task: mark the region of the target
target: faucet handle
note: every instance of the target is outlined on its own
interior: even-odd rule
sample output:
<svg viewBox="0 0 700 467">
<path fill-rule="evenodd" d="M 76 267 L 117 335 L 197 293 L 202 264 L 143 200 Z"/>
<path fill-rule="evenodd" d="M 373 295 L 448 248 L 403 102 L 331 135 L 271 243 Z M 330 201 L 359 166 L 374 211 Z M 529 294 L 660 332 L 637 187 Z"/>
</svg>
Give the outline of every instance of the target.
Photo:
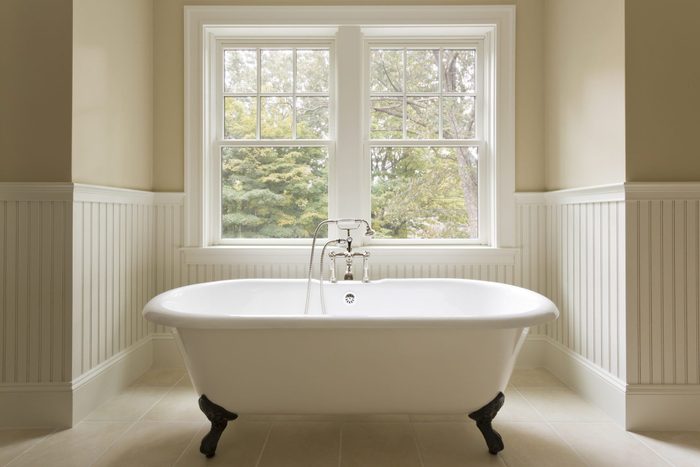
<svg viewBox="0 0 700 467">
<path fill-rule="evenodd" d="M 363 278 L 361 282 L 366 283 L 370 282 L 369 275 L 369 260 L 370 252 L 365 250 L 363 253 Z"/>
<path fill-rule="evenodd" d="M 331 260 L 330 263 L 330 282 L 333 283 L 337 283 L 336 272 L 336 256 L 337 256 L 335 252 L 330 252 L 329 255 Z"/>
</svg>

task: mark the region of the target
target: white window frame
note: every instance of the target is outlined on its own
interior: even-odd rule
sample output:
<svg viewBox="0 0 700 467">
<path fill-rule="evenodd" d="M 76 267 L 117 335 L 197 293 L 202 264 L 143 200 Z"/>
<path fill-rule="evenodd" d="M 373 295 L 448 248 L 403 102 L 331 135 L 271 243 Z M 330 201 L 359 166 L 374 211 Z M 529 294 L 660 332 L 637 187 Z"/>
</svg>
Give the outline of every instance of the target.
<svg viewBox="0 0 700 467">
<path fill-rule="evenodd" d="M 211 58 L 217 49 L 217 41 L 224 37 L 268 38 L 281 37 L 334 38 L 336 55 L 344 59 L 336 61 L 337 89 L 343 88 L 343 95 L 337 95 L 337 106 L 346 110 L 336 115 L 335 153 L 329 162 L 329 215 L 340 217 L 370 217 L 370 195 L 369 154 L 365 107 L 346 105 L 346 101 L 367 102 L 362 81 L 355 79 L 358 65 L 367 74 L 364 49 L 355 45 L 366 40 L 389 41 L 401 36 L 452 37 L 483 37 L 484 57 L 494 57 L 482 65 L 489 65 L 487 88 L 492 89 L 490 106 L 496 111 L 485 116 L 489 157 L 487 167 L 482 166 L 481 155 L 479 169 L 487 171 L 490 183 L 480 184 L 480 198 L 483 185 L 490 203 L 485 213 L 480 211 L 480 225 L 486 218 L 489 228 L 488 245 L 474 246 L 460 240 L 456 246 L 433 240 L 401 242 L 396 251 L 441 250 L 454 253 L 453 247 L 482 252 L 486 248 L 508 248 L 514 246 L 515 215 L 514 188 L 515 157 L 514 153 L 515 61 L 515 7 L 508 5 L 491 6 L 354 6 L 320 7 L 202 6 L 185 6 L 185 244 L 191 250 L 216 248 L 212 233 L 211 210 L 207 198 L 213 193 L 211 168 L 213 156 L 211 142 L 216 140 L 216 125 L 212 125 L 210 87 L 212 83 Z M 266 246 L 275 245 L 274 252 L 308 247 L 277 239 Z M 265 247 L 266 243 L 256 239 L 250 248 Z"/>
</svg>

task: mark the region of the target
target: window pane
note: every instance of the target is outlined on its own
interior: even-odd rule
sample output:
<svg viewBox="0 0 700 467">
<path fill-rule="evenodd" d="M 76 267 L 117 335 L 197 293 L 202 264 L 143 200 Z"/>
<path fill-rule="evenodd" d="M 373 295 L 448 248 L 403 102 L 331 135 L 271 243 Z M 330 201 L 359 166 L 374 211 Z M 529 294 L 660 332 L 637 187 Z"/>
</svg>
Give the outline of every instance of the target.
<svg viewBox="0 0 700 467">
<path fill-rule="evenodd" d="M 435 148 L 376 147 L 371 150 L 372 180 L 372 224 L 377 233 L 376 238 L 402 239 L 411 238 L 437 239 L 444 238 L 478 238 L 478 147 Z"/>
<path fill-rule="evenodd" d="M 320 147 L 291 148 L 287 147 L 256 147 L 236 148 L 222 148 L 222 238 L 310 238 L 317 224 L 328 217 L 327 200 L 327 149 Z"/>
<path fill-rule="evenodd" d="M 288 139 L 292 137 L 292 97 L 261 97 L 261 138 L 276 139 Z"/>
<path fill-rule="evenodd" d="M 403 137 L 402 125 L 403 119 L 403 100 L 400 98 L 371 98 L 371 125 L 370 138 L 375 139 L 394 139 Z"/>
<path fill-rule="evenodd" d="M 224 139 L 256 139 L 257 110 L 257 99 L 253 97 L 224 97 Z"/>
<path fill-rule="evenodd" d="M 296 101 L 296 137 L 302 139 L 324 139 L 328 137 L 328 97 L 299 97 Z"/>
<path fill-rule="evenodd" d="M 293 60 L 293 54 L 291 49 L 261 49 L 261 92 L 265 93 L 270 92 L 292 92 Z"/>
<path fill-rule="evenodd" d="M 224 51 L 224 92 L 250 93 L 255 93 L 257 89 L 257 55 L 255 49 L 236 49 Z"/>
<path fill-rule="evenodd" d="M 297 67 L 296 88 L 297 92 L 327 92 L 329 88 L 329 50 L 311 50 L 297 49 Z"/>
<path fill-rule="evenodd" d="M 406 126 L 407 138 L 414 139 L 431 139 L 438 138 L 439 129 L 438 125 L 439 117 L 438 97 L 407 97 L 406 112 Z"/>
<path fill-rule="evenodd" d="M 475 97 L 443 97 L 443 137 L 447 139 L 461 139 L 474 138 L 476 133 L 475 130 Z"/>
<path fill-rule="evenodd" d="M 402 76 L 403 66 L 403 50 L 379 49 L 372 49 L 370 53 L 370 75 L 371 79 L 370 88 L 372 92 L 401 92 L 403 89 L 403 80 Z"/>
<path fill-rule="evenodd" d="M 416 50 L 407 50 L 406 55 L 406 88 L 407 92 L 438 92 L 439 49 L 423 50 L 420 49 Z"/>
<path fill-rule="evenodd" d="M 443 50 L 443 91 L 448 92 L 476 92 L 475 70 L 476 62 L 476 51 L 473 49 L 466 49 L 462 50 Z"/>
</svg>

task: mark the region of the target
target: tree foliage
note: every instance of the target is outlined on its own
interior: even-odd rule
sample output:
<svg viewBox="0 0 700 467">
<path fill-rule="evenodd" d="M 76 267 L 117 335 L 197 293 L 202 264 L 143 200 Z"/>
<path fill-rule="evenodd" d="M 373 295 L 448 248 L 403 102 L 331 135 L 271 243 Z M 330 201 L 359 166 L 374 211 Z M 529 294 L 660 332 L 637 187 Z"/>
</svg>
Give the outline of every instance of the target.
<svg viewBox="0 0 700 467">
<path fill-rule="evenodd" d="M 372 223 L 380 238 L 474 238 L 478 230 L 478 152 L 476 147 L 406 147 L 385 144 L 371 149 L 372 189 Z M 328 155 L 324 146 L 296 147 L 222 147 L 222 235 L 229 238 L 309 238 L 317 223 L 328 217 Z M 475 137 L 475 54 L 470 50 L 408 49 L 380 49 L 372 51 L 370 74 L 371 107 L 370 137 L 374 139 L 466 139 Z M 329 131 L 328 52 L 298 49 L 294 55 L 291 50 L 260 51 L 240 49 L 225 57 L 225 90 L 230 93 L 224 99 L 224 136 L 228 139 L 326 139 Z M 257 94 L 256 57 L 260 57 L 262 95 Z M 296 96 L 280 95 L 291 91 L 296 82 Z"/>
</svg>

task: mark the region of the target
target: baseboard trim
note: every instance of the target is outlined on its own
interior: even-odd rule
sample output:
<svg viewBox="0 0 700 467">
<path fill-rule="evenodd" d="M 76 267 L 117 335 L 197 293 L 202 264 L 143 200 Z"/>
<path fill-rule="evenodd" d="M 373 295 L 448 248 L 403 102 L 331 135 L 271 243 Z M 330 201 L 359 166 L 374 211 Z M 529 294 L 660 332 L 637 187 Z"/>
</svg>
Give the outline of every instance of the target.
<svg viewBox="0 0 700 467">
<path fill-rule="evenodd" d="M 152 334 L 151 336 L 153 348 L 153 368 L 185 368 L 184 360 L 178 346 L 173 333 Z"/>
<path fill-rule="evenodd" d="M 524 341 L 514 367 L 517 369 L 525 369 L 542 368 L 547 350 L 548 343 L 544 337 L 546 336 L 529 334 Z"/>
<path fill-rule="evenodd" d="M 686 385 L 670 384 L 668 385 L 631 385 L 627 387 L 626 409 L 627 415 L 626 426 L 629 431 L 700 431 L 700 385 Z"/>
<path fill-rule="evenodd" d="M 72 414 L 72 424 L 77 423 L 104 402 L 118 394 L 149 369 L 153 363 L 153 347 L 151 338 L 147 337 L 73 380 L 72 388 L 73 405 Z"/>
<path fill-rule="evenodd" d="M 585 399 L 603 410 L 620 426 L 626 427 L 625 408 L 626 386 L 624 382 L 568 348 L 545 336 L 536 336 L 547 343 L 542 366 Z"/>
<path fill-rule="evenodd" d="M 153 345 L 151 337 L 147 337 L 85 373 L 75 378 L 72 382 L 35 384 L 8 384 L 0 385 L 0 428 L 16 427 L 43 427 L 66 428 L 73 426 L 108 399 L 116 395 L 149 369 L 153 362 Z"/>
<path fill-rule="evenodd" d="M 50 383 L 48 384 L 3 384 L 0 388 L 0 428 L 39 428 L 70 427 L 72 419 L 72 396 L 70 383 Z"/>
</svg>

